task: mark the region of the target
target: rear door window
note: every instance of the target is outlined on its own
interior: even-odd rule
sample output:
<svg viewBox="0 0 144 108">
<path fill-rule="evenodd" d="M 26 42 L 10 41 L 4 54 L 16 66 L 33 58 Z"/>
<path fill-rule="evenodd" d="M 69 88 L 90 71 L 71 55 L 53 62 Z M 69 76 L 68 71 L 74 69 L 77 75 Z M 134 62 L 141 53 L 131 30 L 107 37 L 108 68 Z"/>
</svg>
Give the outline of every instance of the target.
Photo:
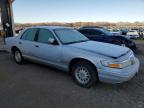
<svg viewBox="0 0 144 108">
<path fill-rule="evenodd" d="M 103 33 L 97 30 L 86 29 L 84 30 L 80 30 L 81 33 L 87 35 L 91 36 L 100 35 Z"/>
<path fill-rule="evenodd" d="M 35 41 L 35 37 L 37 32 L 37 29 L 35 28 L 31 29 L 29 29 L 25 31 L 21 38 L 22 40 Z"/>
<path fill-rule="evenodd" d="M 83 34 L 88 35 L 89 34 L 87 30 L 86 29 L 84 30 L 80 30 L 79 32 Z"/>
<path fill-rule="evenodd" d="M 102 33 L 100 31 L 96 30 L 89 30 L 89 34 L 92 35 L 101 35 Z"/>
</svg>

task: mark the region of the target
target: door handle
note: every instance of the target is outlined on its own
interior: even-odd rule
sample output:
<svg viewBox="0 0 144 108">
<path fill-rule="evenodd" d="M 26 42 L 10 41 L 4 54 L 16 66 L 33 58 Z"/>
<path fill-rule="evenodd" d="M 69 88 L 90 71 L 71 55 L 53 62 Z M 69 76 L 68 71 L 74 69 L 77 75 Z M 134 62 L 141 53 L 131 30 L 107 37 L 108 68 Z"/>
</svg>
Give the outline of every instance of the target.
<svg viewBox="0 0 144 108">
<path fill-rule="evenodd" d="M 19 42 L 19 44 L 22 44 L 22 42 Z"/>
<path fill-rule="evenodd" d="M 38 48 L 39 46 L 40 45 L 36 45 L 34 46 Z"/>
</svg>

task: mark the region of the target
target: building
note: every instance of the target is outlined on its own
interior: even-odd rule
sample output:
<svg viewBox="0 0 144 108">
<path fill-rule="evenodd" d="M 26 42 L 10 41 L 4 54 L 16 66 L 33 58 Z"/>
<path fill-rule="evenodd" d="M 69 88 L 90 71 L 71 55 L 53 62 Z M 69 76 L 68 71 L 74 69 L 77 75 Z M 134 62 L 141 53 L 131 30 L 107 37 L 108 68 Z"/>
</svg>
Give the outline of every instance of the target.
<svg viewBox="0 0 144 108">
<path fill-rule="evenodd" d="M 5 36 L 7 37 L 14 36 L 14 30 L 15 32 L 14 27 L 14 22 L 13 15 L 12 4 L 13 0 L 0 0 L 0 15 L 1 19 L 0 23 L 1 21 L 1 26 L 2 26 L 4 33 L 5 31 Z"/>
</svg>

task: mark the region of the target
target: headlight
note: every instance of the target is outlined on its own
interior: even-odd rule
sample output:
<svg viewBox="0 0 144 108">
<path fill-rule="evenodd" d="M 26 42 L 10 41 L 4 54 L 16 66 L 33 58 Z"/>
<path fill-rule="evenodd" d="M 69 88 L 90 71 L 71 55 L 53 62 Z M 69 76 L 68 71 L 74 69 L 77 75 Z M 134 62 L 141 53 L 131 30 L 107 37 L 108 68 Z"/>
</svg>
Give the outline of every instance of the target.
<svg viewBox="0 0 144 108">
<path fill-rule="evenodd" d="M 121 63 L 119 63 L 108 61 L 104 60 L 106 61 L 101 61 L 101 64 L 106 67 L 113 68 L 122 68 L 123 67 Z"/>
<path fill-rule="evenodd" d="M 128 60 L 121 62 L 117 62 L 109 61 L 103 60 L 105 61 L 101 61 L 101 64 L 106 67 L 112 68 L 116 68 L 121 69 L 129 66 L 133 64 L 133 60 L 132 62 L 131 59 L 128 59 Z"/>
</svg>

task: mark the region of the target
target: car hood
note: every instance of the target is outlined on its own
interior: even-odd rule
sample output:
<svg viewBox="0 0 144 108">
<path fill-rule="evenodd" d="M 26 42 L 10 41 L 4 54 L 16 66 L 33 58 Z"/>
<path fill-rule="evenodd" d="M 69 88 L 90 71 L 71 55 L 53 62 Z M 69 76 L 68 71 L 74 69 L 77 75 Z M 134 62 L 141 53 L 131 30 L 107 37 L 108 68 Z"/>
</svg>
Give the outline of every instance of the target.
<svg viewBox="0 0 144 108">
<path fill-rule="evenodd" d="M 89 41 L 85 42 L 77 43 L 69 45 L 69 46 L 77 48 L 83 50 L 93 53 L 95 53 L 106 56 L 111 57 L 115 59 L 116 59 L 126 54 L 130 51 L 130 49 L 125 47 L 120 46 L 107 43 L 98 42 L 92 41 Z"/>
</svg>

